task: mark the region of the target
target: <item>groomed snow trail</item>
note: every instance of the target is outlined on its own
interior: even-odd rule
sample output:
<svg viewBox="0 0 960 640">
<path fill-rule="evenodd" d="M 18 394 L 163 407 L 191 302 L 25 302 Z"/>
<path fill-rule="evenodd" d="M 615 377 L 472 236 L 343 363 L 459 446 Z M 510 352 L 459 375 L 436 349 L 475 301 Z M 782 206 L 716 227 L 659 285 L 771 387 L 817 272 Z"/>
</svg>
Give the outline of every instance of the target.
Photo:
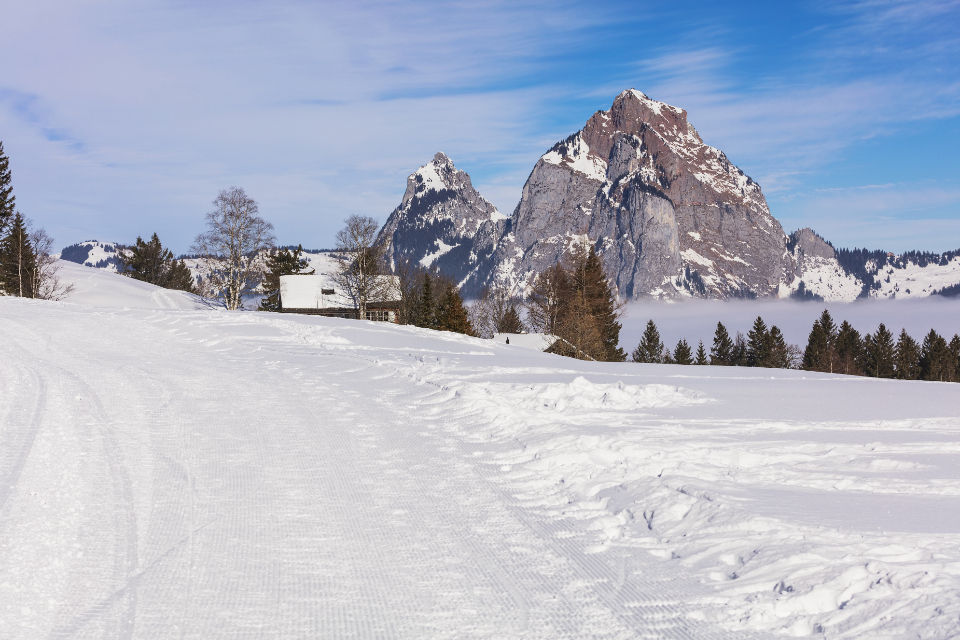
<svg viewBox="0 0 960 640">
<path fill-rule="evenodd" d="M 712 593 L 698 581 L 647 553 L 597 553 L 583 533 L 594 521 L 547 514 L 511 490 L 512 466 L 497 464 L 499 458 L 523 455 L 520 441 L 483 442 L 467 433 L 478 417 L 459 391 L 428 379 L 458 354 L 478 356 L 474 342 L 446 342 L 452 348 L 429 354 L 440 340 L 415 331 L 407 334 L 418 344 L 400 359 L 383 361 L 376 347 L 352 343 L 334 330 L 358 324 L 219 312 L 110 310 L 6 299 L 0 301 L 0 576 L 0 636 L 5 638 L 476 637 L 575 638 L 703 638 L 760 637 L 725 631 L 694 619 L 687 601 Z M 404 336 L 391 326 L 388 340 Z"/>
</svg>

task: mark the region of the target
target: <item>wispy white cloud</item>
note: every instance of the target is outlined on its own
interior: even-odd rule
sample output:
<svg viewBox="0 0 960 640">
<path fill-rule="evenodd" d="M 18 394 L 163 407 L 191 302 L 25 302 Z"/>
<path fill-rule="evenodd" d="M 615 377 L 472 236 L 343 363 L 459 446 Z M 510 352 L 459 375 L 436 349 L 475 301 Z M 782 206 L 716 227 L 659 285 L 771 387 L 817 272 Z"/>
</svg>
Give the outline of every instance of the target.
<svg viewBox="0 0 960 640">
<path fill-rule="evenodd" d="M 115 235 L 129 236 L 155 229 L 184 249 L 218 188 L 241 182 L 259 200 L 284 236 L 322 244 L 351 212 L 385 218 L 404 192 L 406 175 L 442 148 L 461 165 L 482 164 L 517 173 L 509 160 L 539 135 L 532 120 L 545 96 L 522 80 L 537 71 L 541 58 L 577 42 L 587 28 L 606 17 L 580 4 L 563 2 L 375 3 L 150 3 L 135 6 L 108 0 L 73 4 L 42 2 L 18 3 L 5 12 L 7 23 L 18 25 L 0 43 L 0 59 L 18 62 L 0 67 L 0 120 L 8 153 L 13 155 L 19 204 L 60 220 L 50 225 L 62 238 L 79 239 L 86 225 L 113 228 Z M 500 191 L 519 194 L 519 184 Z M 494 170 L 490 184 L 501 182 Z"/>
<path fill-rule="evenodd" d="M 960 83 L 915 73 L 916 65 L 893 66 L 887 73 L 831 72 L 831 56 L 846 66 L 899 28 L 901 13 L 925 30 L 920 17 L 946 24 L 957 3 L 927 3 L 913 12 L 906 3 L 864 3 L 827 7 L 839 25 L 808 38 L 811 66 L 795 66 L 788 75 L 751 75 L 742 68 L 752 54 L 749 42 L 732 41 L 726 28 L 703 20 L 679 21 L 663 7 L 569 2 L 482 0 L 473 3 L 327 2 L 147 2 L 134 5 L 116 0 L 83 0 L 77 3 L 13 0 L 3 13 L 9 28 L 0 44 L 0 136 L 12 158 L 18 203 L 66 242 L 105 231 L 119 240 L 154 231 L 185 250 L 218 188 L 238 183 L 259 199 L 285 241 L 323 244 L 351 212 L 384 218 L 399 201 L 407 175 L 441 149 L 471 173 L 480 191 L 504 211 L 511 210 L 534 161 L 549 145 L 578 128 L 591 113 L 629 85 L 684 108 L 707 142 L 719 147 L 761 183 L 775 205 L 811 192 L 821 171 L 865 140 L 893 136 L 906 120 L 955 118 L 960 104 Z M 909 55 L 950 60 L 954 37 L 937 27 L 923 46 L 913 42 Z M 656 21 L 635 57 L 614 34 L 631 21 Z M 603 59 L 576 72 L 579 58 L 603 50 Z M 672 20 L 681 25 L 657 41 L 648 39 Z"/>
</svg>

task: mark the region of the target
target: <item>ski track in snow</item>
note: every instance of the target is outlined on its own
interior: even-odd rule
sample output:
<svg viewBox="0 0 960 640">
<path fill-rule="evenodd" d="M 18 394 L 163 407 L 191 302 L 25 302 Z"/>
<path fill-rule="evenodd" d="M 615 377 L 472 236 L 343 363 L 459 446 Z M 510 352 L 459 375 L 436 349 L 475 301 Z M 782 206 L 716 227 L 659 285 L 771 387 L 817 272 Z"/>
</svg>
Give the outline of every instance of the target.
<svg viewBox="0 0 960 640">
<path fill-rule="evenodd" d="M 216 311 L 117 309 L 0 299 L 0 558 L 0 636 L 13 638 L 292 637 L 759 638 L 783 635 L 950 638 L 960 633 L 960 515 L 960 418 L 960 385 L 865 380 L 796 372 L 585 363 L 449 334 L 344 320 Z"/>
</svg>

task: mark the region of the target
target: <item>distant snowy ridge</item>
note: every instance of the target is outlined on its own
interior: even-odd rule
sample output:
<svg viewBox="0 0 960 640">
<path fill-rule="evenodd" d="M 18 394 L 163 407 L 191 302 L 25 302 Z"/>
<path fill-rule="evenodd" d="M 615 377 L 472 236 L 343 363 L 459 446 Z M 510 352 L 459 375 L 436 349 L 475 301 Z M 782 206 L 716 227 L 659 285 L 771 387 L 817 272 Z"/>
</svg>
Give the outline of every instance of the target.
<svg viewBox="0 0 960 640">
<path fill-rule="evenodd" d="M 791 234 L 787 246 L 796 265 L 795 278 L 792 283 L 784 288 L 780 295 L 789 295 L 797 291 L 801 282 L 807 291 L 828 301 L 852 301 L 859 298 L 899 299 L 925 297 L 960 283 L 960 250 L 936 254 L 925 252 L 907 252 L 900 255 L 879 251 L 835 249 L 831 244 L 810 229 L 802 229 Z"/>
<path fill-rule="evenodd" d="M 117 243 L 88 240 L 64 248 L 58 257 L 63 260 L 91 267 L 105 269 L 117 273 L 119 261 L 118 249 L 121 245 Z"/>
</svg>

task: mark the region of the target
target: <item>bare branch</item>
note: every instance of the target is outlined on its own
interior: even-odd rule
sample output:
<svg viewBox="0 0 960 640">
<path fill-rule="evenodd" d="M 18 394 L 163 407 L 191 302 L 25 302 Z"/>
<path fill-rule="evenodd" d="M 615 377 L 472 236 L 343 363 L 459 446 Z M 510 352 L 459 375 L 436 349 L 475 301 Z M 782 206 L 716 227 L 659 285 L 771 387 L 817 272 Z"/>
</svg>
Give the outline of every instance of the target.
<svg viewBox="0 0 960 640">
<path fill-rule="evenodd" d="M 383 261 L 384 246 L 375 244 L 378 227 L 377 222 L 372 218 L 353 215 L 346 220 L 345 227 L 338 232 L 336 238 L 337 243 L 336 248 L 344 258 L 338 273 L 334 275 L 334 280 L 357 305 L 359 319 L 365 319 L 367 303 L 397 298 L 400 294 L 396 289 L 395 278 L 389 275 Z"/>
</svg>

